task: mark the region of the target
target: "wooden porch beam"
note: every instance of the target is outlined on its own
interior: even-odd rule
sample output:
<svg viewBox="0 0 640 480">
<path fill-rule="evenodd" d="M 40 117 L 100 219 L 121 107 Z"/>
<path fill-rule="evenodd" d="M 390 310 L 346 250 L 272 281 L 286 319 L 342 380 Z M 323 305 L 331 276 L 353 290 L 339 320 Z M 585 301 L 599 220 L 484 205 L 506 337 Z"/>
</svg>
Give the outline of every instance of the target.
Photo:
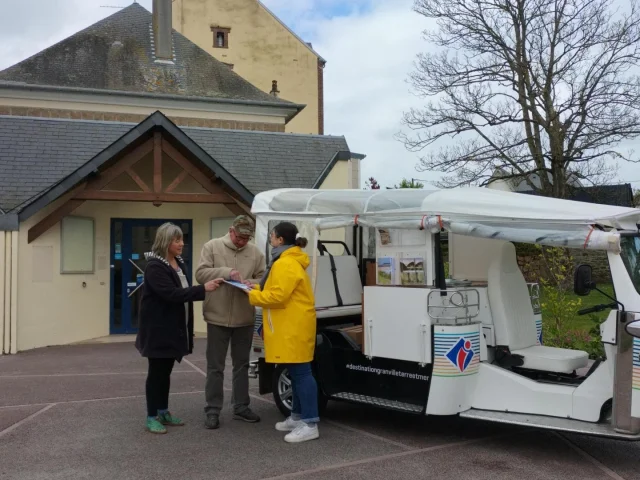
<svg viewBox="0 0 640 480">
<path fill-rule="evenodd" d="M 179 185 L 189 174 L 186 170 L 183 170 L 173 181 L 164 191 L 164 193 L 170 193 L 174 191 Z"/>
<path fill-rule="evenodd" d="M 240 215 L 244 215 L 247 213 L 237 204 L 228 204 L 224 206 L 236 216 Z"/>
<path fill-rule="evenodd" d="M 153 174 L 154 184 L 154 191 L 156 194 L 162 192 L 162 146 L 163 142 L 161 133 L 157 131 L 154 134 L 153 142 L 154 162 Z"/>
<path fill-rule="evenodd" d="M 255 216 L 251 212 L 251 206 L 246 206 L 244 203 L 235 192 L 231 190 L 228 186 L 224 185 L 222 188 L 229 196 L 235 200 L 236 204 L 235 206 L 225 205 L 229 210 L 236 215 L 249 215 L 250 217 L 255 219 Z"/>
<path fill-rule="evenodd" d="M 224 193 L 224 191 L 188 160 L 172 145 L 167 141 L 163 139 L 162 142 L 162 147 L 165 153 L 166 153 L 181 167 L 186 171 L 204 188 L 212 194 L 217 194 Z"/>
<path fill-rule="evenodd" d="M 226 204 L 225 207 L 231 211 L 234 215 L 247 215 L 253 218 L 254 217 L 252 213 L 250 212 L 250 208 L 244 208 L 243 204 L 238 204 L 237 203 L 233 204 Z"/>
<path fill-rule="evenodd" d="M 149 192 L 151 191 L 144 181 L 141 178 L 141 177 L 130 168 L 126 170 L 126 172 L 134 181 L 141 189 L 144 192 Z"/>
<path fill-rule="evenodd" d="M 118 201 L 150 202 L 173 203 L 199 203 L 226 204 L 235 203 L 227 194 L 196 194 L 174 193 L 133 192 L 109 191 L 101 191 L 84 191 L 77 194 L 75 198 L 79 200 Z"/>
<path fill-rule="evenodd" d="M 153 143 L 151 139 L 137 147 L 126 155 L 111 167 L 106 170 L 94 180 L 90 181 L 87 185 L 87 190 L 100 190 L 120 175 L 125 172 L 153 150 Z"/>
<path fill-rule="evenodd" d="M 85 200 L 72 198 L 57 209 L 48 215 L 35 225 L 28 230 L 28 243 L 30 244 L 46 232 L 64 217 L 69 215 L 85 202 Z"/>
</svg>

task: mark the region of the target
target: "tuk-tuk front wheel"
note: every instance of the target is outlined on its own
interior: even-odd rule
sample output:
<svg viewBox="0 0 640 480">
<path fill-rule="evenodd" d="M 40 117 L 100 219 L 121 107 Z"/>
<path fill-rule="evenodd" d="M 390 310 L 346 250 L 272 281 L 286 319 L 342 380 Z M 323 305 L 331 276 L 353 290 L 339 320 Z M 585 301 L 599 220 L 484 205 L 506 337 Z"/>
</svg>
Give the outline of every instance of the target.
<svg viewBox="0 0 640 480">
<path fill-rule="evenodd" d="M 286 417 L 290 416 L 291 414 L 293 399 L 291 383 L 291 378 L 286 367 L 281 365 L 276 365 L 273 372 L 273 379 L 272 390 L 275 403 L 282 414 Z M 328 399 L 322 392 L 319 385 L 318 387 L 318 404 L 319 414 L 323 415 L 327 405 Z"/>
</svg>

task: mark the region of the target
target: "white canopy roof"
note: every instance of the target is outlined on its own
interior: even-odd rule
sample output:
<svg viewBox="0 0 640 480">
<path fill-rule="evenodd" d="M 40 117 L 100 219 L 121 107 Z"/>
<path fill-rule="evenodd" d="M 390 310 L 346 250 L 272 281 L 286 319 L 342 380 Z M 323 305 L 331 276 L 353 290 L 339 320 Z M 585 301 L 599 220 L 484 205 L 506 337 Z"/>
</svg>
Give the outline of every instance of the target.
<svg viewBox="0 0 640 480">
<path fill-rule="evenodd" d="M 251 211 L 259 218 L 312 217 L 318 230 L 343 227 L 357 224 L 382 228 L 429 229 L 436 232 L 442 229 L 463 235 L 565 247 L 620 251 L 620 238 L 618 233 L 601 231 L 594 227 L 608 227 L 620 230 L 636 231 L 640 220 L 640 210 L 629 208 L 565 200 L 473 187 L 438 190 L 405 189 L 401 190 L 338 190 L 284 189 L 262 192 L 255 197 Z"/>
<path fill-rule="evenodd" d="M 398 190 L 354 190 L 281 189 L 263 192 L 255 196 L 251 212 L 258 214 L 263 213 L 310 214 L 315 216 L 330 215 L 361 214 L 386 210 L 391 211 L 396 211 L 419 208 L 426 196 L 438 190 L 429 190 L 406 189 Z"/>
<path fill-rule="evenodd" d="M 380 216 L 413 216 L 417 214 L 439 216 L 446 216 L 452 220 L 458 220 L 521 223 L 567 223 L 583 225 L 597 224 L 610 227 L 635 229 L 636 222 L 640 222 L 640 210 L 631 208 L 557 199 L 476 187 L 436 190 L 403 189 L 383 190 L 336 190 L 288 189 L 272 190 L 258 194 L 254 199 L 252 212 L 258 215 L 268 213 L 290 215 L 332 216 L 376 214 Z"/>
</svg>

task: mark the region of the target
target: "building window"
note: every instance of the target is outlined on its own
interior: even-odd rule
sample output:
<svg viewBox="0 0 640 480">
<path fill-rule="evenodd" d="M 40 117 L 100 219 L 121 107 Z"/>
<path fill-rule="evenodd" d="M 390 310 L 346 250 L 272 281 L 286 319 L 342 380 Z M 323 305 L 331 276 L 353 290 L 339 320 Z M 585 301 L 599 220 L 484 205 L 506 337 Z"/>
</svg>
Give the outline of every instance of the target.
<svg viewBox="0 0 640 480">
<path fill-rule="evenodd" d="M 213 34 L 213 48 L 229 48 L 229 40 L 230 28 L 220 27 L 211 27 Z"/>
<path fill-rule="evenodd" d="M 66 274 L 85 274 L 94 272 L 95 236 L 95 231 L 94 220 L 90 218 L 68 216 L 61 219 L 61 236 L 60 251 L 61 273 Z"/>
<path fill-rule="evenodd" d="M 217 217 L 211 219 L 211 225 L 210 236 L 212 239 L 219 238 L 224 236 L 228 233 L 233 221 L 236 217 Z"/>
</svg>

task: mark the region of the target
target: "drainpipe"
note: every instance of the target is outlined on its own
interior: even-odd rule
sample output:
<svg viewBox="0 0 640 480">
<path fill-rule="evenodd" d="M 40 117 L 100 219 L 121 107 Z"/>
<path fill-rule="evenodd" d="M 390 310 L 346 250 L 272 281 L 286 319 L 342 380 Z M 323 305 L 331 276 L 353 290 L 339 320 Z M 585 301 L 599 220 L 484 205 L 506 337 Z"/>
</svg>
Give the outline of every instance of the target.
<svg viewBox="0 0 640 480">
<path fill-rule="evenodd" d="M 11 268 L 11 240 L 12 240 L 10 232 L 2 232 L 4 243 L 4 248 L 2 254 L 4 259 L 2 272 L 4 284 L 3 295 L 3 300 L 2 304 L 3 308 L 3 315 L 4 333 L 3 352 L 7 354 L 11 353 Z"/>
<path fill-rule="evenodd" d="M 0 231 L 0 354 L 9 354 L 8 341 L 9 332 L 5 325 L 5 279 L 6 257 L 6 234 L 4 231 Z"/>
<path fill-rule="evenodd" d="M 19 236 L 18 231 L 10 230 L 0 230 L 0 354 L 13 354 L 17 353 L 17 286 L 18 264 L 18 252 Z M 6 211 L 0 208 L 0 217 L 7 217 Z"/>
<path fill-rule="evenodd" d="M 18 231 L 10 231 L 11 239 L 11 280 L 10 289 L 11 293 L 10 300 L 10 324 L 11 328 L 10 333 L 10 353 L 14 354 L 18 353 L 17 323 L 18 285 L 18 254 L 19 238 Z"/>
</svg>

